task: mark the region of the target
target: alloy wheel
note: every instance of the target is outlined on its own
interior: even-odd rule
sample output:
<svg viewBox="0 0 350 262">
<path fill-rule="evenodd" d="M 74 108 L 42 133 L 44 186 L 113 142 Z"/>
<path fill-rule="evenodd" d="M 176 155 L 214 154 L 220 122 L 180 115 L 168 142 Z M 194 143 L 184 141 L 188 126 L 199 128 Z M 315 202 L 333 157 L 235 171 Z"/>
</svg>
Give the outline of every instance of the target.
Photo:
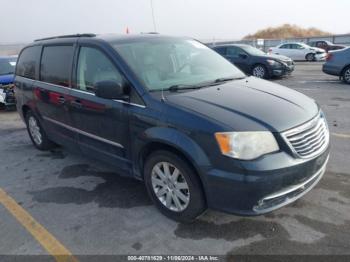
<svg viewBox="0 0 350 262">
<path fill-rule="evenodd" d="M 42 137 L 41 133 L 40 128 L 36 119 L 32 116 L 28 119 L 28 127 L 31 135 L 34 141 L 37 145 L 40 145 L 42 142 Z"/>
<path fill-rule="evenodd" d="M 309 61 L 314 61 L 315 59 L 315 55 L 313 54 L 308 54 L 306 58 L 308 62 Z"/>
<path fill-rule="evenodd" d="M 190 201 L 190 194 L 189 187 L 185 178 L 181 173 L 179 169 L 172 164 L 168 162 L 159 162 L 153 167 L 151 177 L 152 187 L 155 194 L 159 201 L 167 208 L 172 211 L 181 212 L 186 209 Z"/>
<path fill-rule="evenodd" d="M 265 69 L 261 66 L 258 66 L 254 67 L 253 71 L 253 75 L 256 77 L 260 78 L 264 78 L 265 76 Z"/>
<path fill-rule="evenodd" d="M 350 68 L 348 68 L 344 73 L 344 80 L 348 83 L 350 83 Z"/>
</svg>

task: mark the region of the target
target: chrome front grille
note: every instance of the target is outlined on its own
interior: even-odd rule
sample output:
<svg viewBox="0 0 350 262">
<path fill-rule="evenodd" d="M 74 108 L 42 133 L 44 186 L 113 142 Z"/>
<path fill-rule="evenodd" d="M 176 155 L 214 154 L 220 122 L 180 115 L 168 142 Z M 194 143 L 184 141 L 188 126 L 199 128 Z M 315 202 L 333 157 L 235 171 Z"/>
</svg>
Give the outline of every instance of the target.
<svg viewBox="0 0 350 262">
<path fill-rule="evenodd" d="M 313 157 L 322 153 L 329 143 L 329 132 L 326 120 L 322 113 L 315 118 L 305 124 L 282 133 L 282 135 L 287 143 L 290 147 L 296 156 L 303 158 L 308 158 Z"/>
</svg>

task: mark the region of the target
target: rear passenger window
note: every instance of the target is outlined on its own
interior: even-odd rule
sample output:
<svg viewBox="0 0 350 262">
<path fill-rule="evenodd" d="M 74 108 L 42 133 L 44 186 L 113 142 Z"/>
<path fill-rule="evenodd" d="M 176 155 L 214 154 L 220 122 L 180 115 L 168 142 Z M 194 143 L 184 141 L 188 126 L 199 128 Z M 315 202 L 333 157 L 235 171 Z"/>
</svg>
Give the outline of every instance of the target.
<svg viewBox="0 0 350 262">
<path fill-rule="evenodd" d="M 16 71 L 16 75 L 32 79 L 36 79 L 36 66 L 40 56 L 41 46 L 32 46 L 34 47 L 29 47 L 24 49 L 21 53 L 17 63 Z"/>
<path fill-rule="evenodd" d="M 114 81 L 123 86 L 123 80 L 122 76 L 116 68 L 108 58 L 100 51 L 94 48 L 86 47 L 81 47 L 79 54 L 77 70 L 77 88 L 84 91 L 92 92 L 96 91 L 94 87 L 97 82 L 102 81 L 108 81 L 106 80 Z"/>
<path fill-rule="evenodd" d="M 279 47 L 282 49 L 290 49 L 291 47 L 290 46 L 292 45 L 288 44 L 285 44 Z"/>
<path fill-rule="evenodd" d="M 46 46 L 43 50 L 40 69 L 40 80 L 46 82 L 67 87 L 69 86 L 69 82 L 72 63 L 73 53 L 74 51 L 73 46 Z"/>
</svg>

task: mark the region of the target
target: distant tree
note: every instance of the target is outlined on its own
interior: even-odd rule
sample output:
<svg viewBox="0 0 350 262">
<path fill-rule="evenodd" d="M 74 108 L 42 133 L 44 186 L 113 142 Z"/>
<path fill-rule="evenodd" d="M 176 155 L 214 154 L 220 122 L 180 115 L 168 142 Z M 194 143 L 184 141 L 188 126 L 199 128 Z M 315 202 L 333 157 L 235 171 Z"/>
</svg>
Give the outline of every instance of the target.
<svg viewBox="0 0 350 262">
<path fill-rule="evenodd" d="M 286 24 L 284 24 L 284 25 L 276 27 L 271 27 L 257 31 L 256 33 L 245 36 L 244 39 L 250 40 L 253 39 L 260 39 L 258 38 L 267 39 L 291 38 L 296 37 L 305 37 L 320 36 L 331 35 L 331 33 L 323 31 L 313 27 L 309 28 L 302 28 L 296 25 Z"/>
</svg>

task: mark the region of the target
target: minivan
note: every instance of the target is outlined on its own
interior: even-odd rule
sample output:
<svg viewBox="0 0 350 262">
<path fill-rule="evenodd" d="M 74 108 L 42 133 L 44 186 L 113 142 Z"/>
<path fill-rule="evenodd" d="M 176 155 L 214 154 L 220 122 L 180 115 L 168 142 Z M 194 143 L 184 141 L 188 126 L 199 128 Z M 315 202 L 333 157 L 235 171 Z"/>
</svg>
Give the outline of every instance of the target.
<svg viewBox="0 0 350 262">
<path fill-rule="evenodd" d="M 151 34 L 133 35 L 105 35 L 81 34 L 48 38 L 35 41 L 21 51 L 16 68 L 15 85 L 18 111 L 25 123 L 34 146 L 40 150 L 48 150 L 58 145 L 112 164 L 121 175 L 130 176 L 143 181 L 150 197 L 164 215 L 181 222 L 191 222 L 209 208 L 240 215 L 260 215 L 289 204 L 304 195 L 315 186 L 324 174 L 329 155 L 329 132 L 324 114 L 314 100 L 300 93 L 273 83 L 253 77 L 248 77 L 223 57 L 200 42 L 190 38 L 174 37 Z"/>
</svg>

